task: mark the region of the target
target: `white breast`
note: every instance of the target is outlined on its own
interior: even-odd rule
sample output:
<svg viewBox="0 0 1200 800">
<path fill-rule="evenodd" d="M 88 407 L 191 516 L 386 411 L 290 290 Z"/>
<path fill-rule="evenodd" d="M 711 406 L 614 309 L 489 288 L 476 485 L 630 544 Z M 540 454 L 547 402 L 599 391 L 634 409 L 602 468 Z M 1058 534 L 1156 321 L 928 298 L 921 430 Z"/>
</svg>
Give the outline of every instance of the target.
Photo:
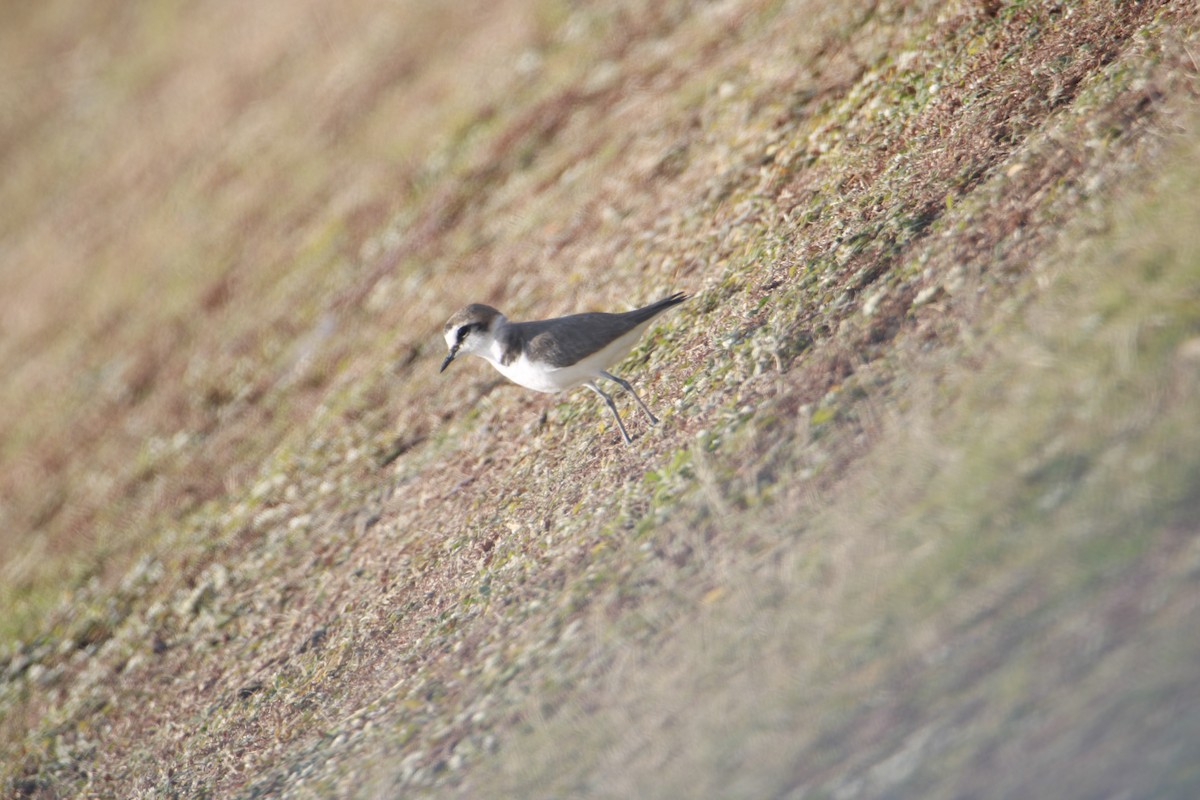
<svg viewBox="0 0 1200 800">
<path fill-rule="evenodd" d="M 507 366 L 500 362 L 500 347 L 497 342 L 491 352 L 484 355 L 500 373 L 513 382 L 539 392 L 554 393 L 569 390 L 599 377 L 601 372 L 616 364 L 628 354 L 652 320 L 649 320 L 595 353 L 570 366 L 558 368 L 549 368 L 543 364 L 532 362 L 523 354 Z"/>
</svg>

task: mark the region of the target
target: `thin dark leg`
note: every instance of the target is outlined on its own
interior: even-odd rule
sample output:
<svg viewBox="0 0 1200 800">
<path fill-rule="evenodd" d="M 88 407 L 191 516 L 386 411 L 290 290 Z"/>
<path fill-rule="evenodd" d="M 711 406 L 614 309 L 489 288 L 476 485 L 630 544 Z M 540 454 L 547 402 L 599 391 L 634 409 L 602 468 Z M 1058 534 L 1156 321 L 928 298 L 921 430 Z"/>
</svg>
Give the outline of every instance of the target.
<svg viewBox="0 0 1200 800">
<path fill-rule="evenodd" d="M 637 394 L 628 382 L 606 371 L 602 371 L 600 374 L 615 382 L 632 395 L 652 424 L 657 424 L 659 421 Z"/>
<path fill-rule="evenodd" d="M 602 397 L 611 411 L 626 443 L 631 444 L 632 440 L 627 432 L 619 415 L 614 402 L 610 395 L 601 390 L 594 382 L 584 384 Z"/>
</svg>

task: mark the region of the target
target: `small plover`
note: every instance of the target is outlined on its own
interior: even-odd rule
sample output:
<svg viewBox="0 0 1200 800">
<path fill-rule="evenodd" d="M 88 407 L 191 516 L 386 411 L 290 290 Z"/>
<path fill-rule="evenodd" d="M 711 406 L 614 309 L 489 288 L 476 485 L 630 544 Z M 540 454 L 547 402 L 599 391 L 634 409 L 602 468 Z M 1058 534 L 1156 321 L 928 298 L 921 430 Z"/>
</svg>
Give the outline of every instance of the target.
<svg viewBox="0 0 1200 800">
<path fill-rule="evenodd" d="M 444 336 L 450 352 L 440 367 L 443 372 L 460 352 L 475 355 L 487 360 L 506 378 L 526 388 L 545 393 L 563 392 L 582 385 L 596 392 L 608 405 L 627 444 L 632 441 L 618 413 L 613 398 L 597 386 L 597 379 L 608 378 L 630 393 L 653 425 L 659 422 L 629 383 L 607 370 L 628 354 L 653 320 L 661 313 L 687 299 L 685 293 L 678 293 L 644 307 L 621 313 L 589 312 L 539 321 L 511 322 L 498 309 L 482 304 L 472 304 L 455 313 L 444 326 Z"/>
</svg>

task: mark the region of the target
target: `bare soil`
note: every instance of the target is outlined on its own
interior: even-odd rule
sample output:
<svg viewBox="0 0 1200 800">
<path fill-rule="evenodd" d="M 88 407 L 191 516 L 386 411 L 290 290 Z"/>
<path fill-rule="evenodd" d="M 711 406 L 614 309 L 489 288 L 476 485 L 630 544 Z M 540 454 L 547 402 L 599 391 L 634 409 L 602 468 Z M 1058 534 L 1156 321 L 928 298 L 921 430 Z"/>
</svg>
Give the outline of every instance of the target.
<svg viewBox="0 0 1200 800">
<path fill-rule="evenodd" d="M 11 796 L 772 796 L 1085 796 L 1111 778 L 1136 796 L 1195 796 L 1196 718 L 1194 660 L 1196 459 L 1192 454 L 1197 324 L 1190 195 L 1200 42 L 1193 2 L 664 2 L 267 3 L 235 8 L 207 0 L 183 5 L 51 2 L 11 11 L 0 36 L 0 207 L 0 604 L 0 783 Z M 466 302 L 489 302 L 516 319 L 635 306 L 675 291 L 693 298 L 663 318 L 621 368 L 664 423 L 624 414 L 636 444 L 626 448 L 592 396 L 539 397 L 502 383 L 480 362 L 438 374 L 443 320 Z"/>
</svg>

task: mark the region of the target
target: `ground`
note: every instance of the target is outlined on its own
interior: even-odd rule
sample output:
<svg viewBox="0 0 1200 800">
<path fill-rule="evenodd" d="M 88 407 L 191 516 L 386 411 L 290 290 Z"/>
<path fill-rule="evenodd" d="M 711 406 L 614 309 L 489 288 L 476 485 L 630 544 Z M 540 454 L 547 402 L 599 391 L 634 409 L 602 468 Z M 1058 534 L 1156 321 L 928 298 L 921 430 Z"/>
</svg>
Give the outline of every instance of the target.
<svg viewBox="0 0 1200 800">
<path fill-rule="evenodd" d="M 7 795 L 37 797 L 965 797 L 1195 797 L 1200 790 L 1200 403 L 1200 114 L 1200 14 L 1192 2 L 826 2 L 822 0 L 390 3 L 91 3 L 55 1 L 13 9 L 0 33 L 0 205 L 0 605 L 0 784 Z M 621 370 L 664 421 L 653 428 L 618 394 L 634 443 L 626 447 L 601 403 L 584 391 L 552 398 L 517 389 L 471 358 L 440 374 L 443 321 L 466 302 L 489 302 L 515 319 L 639 306 L 677 290 L 693 296 L 654 325 Z"/>
</svg>

